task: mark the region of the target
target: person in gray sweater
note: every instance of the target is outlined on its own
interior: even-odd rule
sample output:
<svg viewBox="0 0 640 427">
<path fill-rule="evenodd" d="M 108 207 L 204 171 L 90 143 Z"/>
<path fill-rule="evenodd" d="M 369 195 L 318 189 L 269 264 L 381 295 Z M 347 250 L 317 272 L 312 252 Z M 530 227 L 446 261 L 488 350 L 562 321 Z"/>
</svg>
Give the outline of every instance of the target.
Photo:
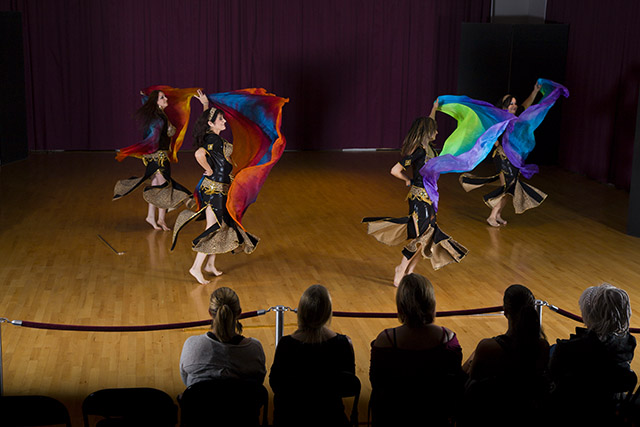
<svg viewBox="0 0 640 427">
<path fill-rule="evenodd" d="M 212 329 L 205 334 L 189 337 L 184 344 L 180 361 L 180 370 L 182 379 L 187 387 L 200 381 L 212 379 L 235 379 L 252 380 L 262 384 L 266 374 L 265 355 L 261 344 L 257 339 L 241 336 L 242 326 L 238 320 L 241 310 L 239 299 L 236 293 L 228 287 L 222 287 L 211 293 L 209 311 L 212 317 Z"/>
</svg>

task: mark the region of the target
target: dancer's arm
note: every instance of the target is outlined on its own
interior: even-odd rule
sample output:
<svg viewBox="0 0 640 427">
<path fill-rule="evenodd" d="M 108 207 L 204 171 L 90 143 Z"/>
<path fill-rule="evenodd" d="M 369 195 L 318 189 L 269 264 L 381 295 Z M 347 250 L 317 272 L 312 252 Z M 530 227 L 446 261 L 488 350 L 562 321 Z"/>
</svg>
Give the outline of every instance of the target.
<svg viewBox="0 0 640 427">
<path fill-rule="evenodd" d="M 433 104 L 433 106 L 430 114 L 429 117 L 435 120 L 436 111 L 439 106 L 439 101 L 440 100 L 436 99 Z"/>
<path fill-rule="evenodd" d="M 204 94 L 203 93 L 201 89 L 198 89 L 196 97 L 201 103 L 203 107 L 203 111 L 207 110 L 209 107 L 209 101 L 206 95 Z"/>
<path fill-rule="evenodd" d="M 533 90 L 529 96 L 524 102 L 523 100 L 522 106 L 525 110 L 529 108 L 532 104 L 541 88 L 541 85 L 536 82 L 536 83 Z"/>
<path fill-rule="evenodd" d="M 198 163 L 205 171 L 204 175 L 210 176 L 214 173 L 213 172 L 208 163 L 206 157 L 207 153 L 205 149 L 201 147 L 197 149 L 195 153 L 195 157 Z"/>
<path fill-rule="evenodd" d="M 409 177 L 407 175 L 404 168 L 400 163 L 396 163 L 393 167 L 390 172 L 393 176 L 405 182 L 406 186 L 410 186 L 411 185 L 411 181 Z"/>
</svg>

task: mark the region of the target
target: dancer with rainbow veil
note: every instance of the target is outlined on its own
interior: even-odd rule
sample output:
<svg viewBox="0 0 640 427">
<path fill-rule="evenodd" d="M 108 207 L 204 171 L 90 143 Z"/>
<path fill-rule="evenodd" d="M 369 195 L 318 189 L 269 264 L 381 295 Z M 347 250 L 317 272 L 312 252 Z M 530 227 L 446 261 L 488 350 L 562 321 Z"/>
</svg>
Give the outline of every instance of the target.
<svg viewBox="0 0 640 427">
<path fill-rule="evenodd" d="M 268 93 L 263 89 L 244 89 L 225 93 L 206 95 L 199 92 L 197 97 L 203 105 L 204 111 L 195 124 L 193 135 L 196 148 L 195 156 L 198 163 L 203 169 L 203 174 L 194 193 L 197 205 L 196 210 L 185 210 L 180 213 L 174 227 L 171 251 L 175 247 L 179 233 L 188 223 L 203 216 L 206 220 L 206 229 L 192 241 L 192 248 L 197 254 L 189 272 L 201 284 L 209 283 L 202 271 L 218 276 L 223 273 L 215 267 L 216 254 L 243 252 L 248 254 L 254 251 L 259 239 L 245 230 L 241 221 L 248 206 L 256 200 L 258 193 L 271 169 L 282 155 L 286 142 L 280 131 L 282 108 L 288 100 Z M 226 128 L 227 122 L 231 128 L 233 139 L 228 141 L 220 135 Z"/>
<path fill-rule="evenodd" d="M 458 122 L 457 128 L 447 139 L 439 156 L 428 161 L 421 171 L 424 180 L 425 190 L 433 202 L 436 211 L 439 197 L 437 183 L 440 174 L 444 173 L 472 171 L 493 149 L 501 168 L 493 177 L 481 178 L 468 174 L 461 175 L 461 182 L 466 189 L 471 189 L 500 179 L 502 185 L 495 191 L 485 196 L 485 200 L 492 209 L 492 216 L 486 220 L 491 226 L 498 226 L 502 223 L 506 223 L 499 214 L 503 206 L 506 195 L 512 195 L 517 214 L 540 204 L 547 195 L 520 180 L 519 175 L 529 178 L 538 171 L 538 166 L 531 164 L 525 164 L 524 161 L 535 145 L 534 131 L 560 96 L 569 97 L 567 88 L 550 80 L 538 79 L 534 95 L 538 88 L 543 95 L 539 103 L 529 107 L 517 118 L 509 109 L 509 105 L 515 105 L 515 99 L 508 99 L 507 109 L 495 107 L 490 104 L 464 96 L 443 95 L 438 98 L 439 104 L 438 110 L 455 118 Z"/>
<path fill-rule="evenodd" d="M 402 144 L 401 153 L 402 159 L 393 166 L 390 173 L 411 188 L 407 197 L 409 204 L 409 215 L 401 218 L 381 217 L 367 217 L 361 221 L 368 224 L 368 233 L 379 241 L 388 245 L 398 245 L 409 240 L 402 252 L 402 258 L 399 265 L 395 267 L 394 286 L 398 286 L 402 277 L 413 272 L 421 256 L 430 259 L 434 269 L 438 269 L 452 262 L 460 262 L 468 250 L 439 229 L 436 220 L 436 208 L 425 190 L 423 178 L 420 172 L 426 163 L 437 156 L 432 144 L 437 134 L 437 124 L 435 120 L 435 114 L 439 104 L 436 100 L 429 117 L 420 117 L 416 118 Z M 411 174 L 407 171 L 409 167 L 413 168 Z"/>
<path fill-rule="evenodd" d="M 190 98 L 196 94 L 196 88 L 180 89 L 161 85 L 150 87 L 142 91 L 143 105 L 134 113 L 144 132 L 143 140 L 118 151 L 116 158 L 119 162 L 130 156 L 140 158 L 145 166 L 145 174 L 141 177 L 133 177 L 118 181 L 114 188 L 113 201 L 117 200 L 130 193 L 148 180 L 151 184 L 144 188 L 143 197 L 148 204 L 148 210 L 146 220 L 154 229 L 169 231 L 165 218 L 167 210 L 174 209 L 184 202 L 191 200 L 191 192 L 171 178 L 170 162 L 177 162 L 177 153 L 182 144 L 190 112 Z"/>
</svg>

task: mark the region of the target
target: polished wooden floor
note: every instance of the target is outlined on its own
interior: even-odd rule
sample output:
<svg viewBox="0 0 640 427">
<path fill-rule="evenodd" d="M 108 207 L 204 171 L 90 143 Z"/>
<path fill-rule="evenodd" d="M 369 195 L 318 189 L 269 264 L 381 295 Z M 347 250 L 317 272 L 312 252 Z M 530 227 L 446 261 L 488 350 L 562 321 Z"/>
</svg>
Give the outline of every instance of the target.
<svg viewBox="0 0 640 427">
<path fill-rule="evenodd" d="M 141 174 L 143 166 L 134 158 L 117 163 L 112 153 L 32 153 L 27 160 L 0 167 L 0 317 L 55 323 L 91 325 L 142 325 L 207 319 L 208 294 L 218 286 L 230 286 L 238 292 L 245 312 L 280 305 L 295 307 L 304 288 L 317 282 L 326 285 L 332 294 L 335 311 L 395 312 L 392 270 L 400 259 L 400 248 L 384 246 L 367 235 L 361 217 L 406 214 L 405 187 L 388 173 L 398 156 L 398 152 L 287 152 L 273 170 L 257 200 L 246 213 L 244 226 L 262 239 L 254 255 L 220 255 L 217 267 L 226 273 L 205 286 L 197 284 L 187 272 L 194 258 L 189 241 L 201 230 L 201 222 L 186 227 L 175 250 L 169 253 L 170 233 L 152 230 L 144 221 L 146 206 L 139 191 L 116 202 L 110 201 L 115 180 Z M 470 250 L 463 262 L 434 272 L 427 260 L 416 268 L 435 285 L 439 311 L 500 305 L 503 291 L 511 282 L 525 284 L 541 299 L 578 314 L 577 298 L 585 287 L 607 281 L 629 291 L 634 311 L 640 308 L 640 239 L 625 235 L 628 193 L 555 168 L 544 168 L 530 182 L 550 195 L 540 207 L 517 217 L 510 206 L 506 211 L 507 226 L 496 230 L 484 223 L 489 209 L 481 202 L 482 189 L 465 194 L 453 174 L 440 177 L 441 202 L 438 220 L 441 228 Z M 71 410 L 75 425 L 80 425 L 80 404 L 85 396 L 99 388 L 147 386 L 159 388 L 175 396 L 184 389 L 177 366 L 183 342 L 189 335 L 205 333 L 205 328 L 154 332 L 104 333 L 44 331 L 3 324 L 1 330 L 5 394 L 44 394 L 59 398 Z M 331 327 L 353 338 L 358 375 L 363 383 L 359 418 L 365 421 L 369 392 L 369 345 L 381 329 L 398 324 L 393 320 L 335 318 Z M 466 358 L 480 339 L 504 332 L 507 323 L 501 315 L 440 318 L 437 322 L 457 332 Z M 245 320 L 245 333 L 263 342 L 269 367 L 274 356 L 275 314 Z M 542 320 L 550 341 L 567 336 L 577 324 L 546 309 Z M 173 168 L 174 179 L 193 189 L 200 171 L 188 151 Z M 295 328 L 295 315 L 285 314 L 285 334 Z M 124 255 L 118 256 L 97 237 L 101 236 Z M 640 321 L 632 318 L 632 326 L 640 327 Z M 171 225 L 177 213 L 168 214 Z"/>
</svg>

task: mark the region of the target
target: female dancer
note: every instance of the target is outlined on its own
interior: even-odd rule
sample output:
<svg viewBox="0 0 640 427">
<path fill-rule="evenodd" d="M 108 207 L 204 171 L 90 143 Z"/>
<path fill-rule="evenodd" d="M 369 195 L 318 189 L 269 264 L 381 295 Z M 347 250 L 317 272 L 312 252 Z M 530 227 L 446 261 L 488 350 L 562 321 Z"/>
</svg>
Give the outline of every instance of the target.
<svg viewBox="0 0 640 427">
<path fill-rule="evenodd" d="M 435 113 L 439 103 L 435 101 L 429 117 L 420 117 L 416 118 L 403 142 L 401 150 L 402 160 L 393 166 L 390 173 L 395 177 L 405 182 L 406 186 L 410 186 L 410 191 L 407 197 L 409 202 L 409 216 L 401 218 L 379 217 L 364 218 L 363 222 L 368 223 L 368 232 L 381 242 L 390 245 L 397 245 L 408 239 L 411 239 L 402 252 L 403 256 L 400 263 L 395 269 L 394 286 L 398 286 L 402 277 L 413 272 L 419 259 L 419 252 L 425 258 L 430 258 L 434 269 L 438 269 L 452 262 L 460 262 L 468 250 L 441 231 L 436 222 L 436 212 L 424 187 L 423 178 L 419 171 L 428 160 L 437 156 L 431 144 L 437 135 L 437 124 L 435 120 Z M 409 165 L 413 167 L 413 173 L 408 175 L 406 169 Z"/>
<path fill-rule="evenodd" d="M 520 171 L 509 160 L 503 150 L 501 137 L 495 143 L 495 147 L 492 153 L 492 157 L 497 171 L 495 175 L 490 177 L 478 177 L 467 173 L 460 175 L 460 181 L 465 191 L 470 191 L 488 183 L 500 180 L 500 187 L 482 197 L 484 201 L 492 210 L 486 222 L 494 228 L 508 223 L 502 218 L 501 213 L 507 201 L 506 195 L 512 196 L 515 210 L 518 215 L 528 209 L 536 207 L 543 202 L 547 195 L 533 186 L 523 182 L 519 179 Z M 495 106 L 515 115 L 518 109 L 516 98 L 508 94 L 499 100 Z M 536 83 L 532 92 L 522 105 L 524 111 L 530 107 L 541 88 L 540 84 Z"/>
<path fill-rule="evenodd" d="M 135 117 L 140 123 L 145 132 L 143 141 L 120 150 L 116 158 L 120 161 L 130 155 L 141 158 L 146 168 L 144 176 L 140 178 L 136 177 L 118 181 L 115 186 L 113 200 L 116 200 L 128 194 L 149 179 L 151 179 L 151 185 L 144 188 L 143 197 L 148 203 L 148 211 L 146 220 L 154 229 L 168 231 L 170 230 L 165 221 L 166 209 L 173 209 L 191 197 L 191 192 L 171 178 L 170 160 L 169 151 L 171 139 L 176 132 L 176 128 L 170 123 L 164 110 L 169 104 L 166 94 L 159 90 L 154 90 L 149 95 L 144 105 L 136 111 Z"/>
<path fill-rule="evenodd" d="M 204 270 L 217 276 L 223 274 L 215 266 L 216 254 L 241 251 L 252 253 L 260 239 L 248 233 L 232 219 L 226 207 L 228 190 L 233 178 L 232 174 L 233 166 L 231 155 L 233 151 L 233 145 L 221 137 L 220 133 L 226 129 L 226 121 L 222 110 L 212 107 L 205 110 L 195 124 L 193 133 L 194 141 L 196 147 L 195 158 L 204 171 L 195 191 L 198 208 L 197 212 L 186 210 L 180 213 L 174 228 L 172 250 L 175 245 L 178 233 L 187 223 L 205 213 L 206 217 L 206 230 L 193 240 L 193 250 L 197 252 L 194 262 L 189 272 L 202 285 L 210 282 L 203 277 L 202 269 L 205 259 L 208 257 Z M 197 96 L 205 106 L 206 95 Z"/>
</svg>

